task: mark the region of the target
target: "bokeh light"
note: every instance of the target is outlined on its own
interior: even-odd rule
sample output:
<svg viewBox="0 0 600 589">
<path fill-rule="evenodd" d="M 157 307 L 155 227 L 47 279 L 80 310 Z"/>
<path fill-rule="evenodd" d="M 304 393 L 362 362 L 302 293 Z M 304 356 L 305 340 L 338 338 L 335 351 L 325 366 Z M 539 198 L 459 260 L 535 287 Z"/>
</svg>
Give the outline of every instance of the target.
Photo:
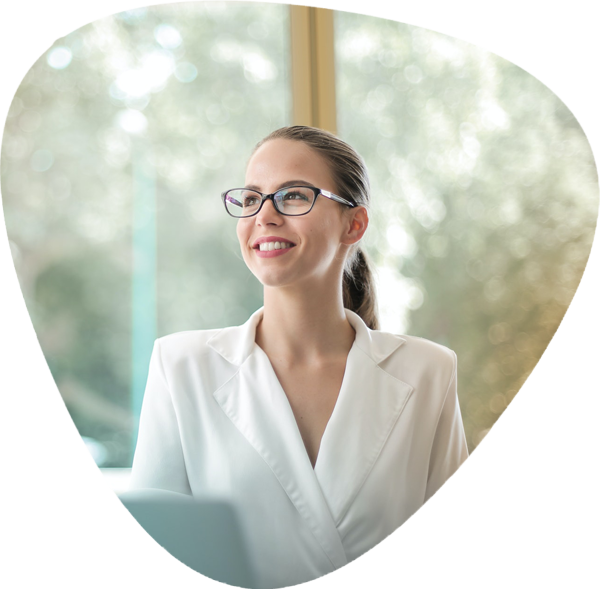
<svg viewBox="0 0 600 589">
<path fill-rule="evenodd" d="M 57 69 L 63 69 L 69 66 L 72 60 L 72 51 L 68 47 L 58 46 L 50 50 L 47 54 L 47 62 L 50 67 Z"/>
<path fill-rule="evenodd" d="M 1 183 L 9 240 L 25 301 L 53 376 L 81 434 L 105 448 L 104 467 L 129 466 L 134 418 L 131 407 L 132 349 L 132 276 L 136 263 L 131 249 L 134 228 L 151 218 L 152 206 L 133 203 L 140 185 L 156 200 L 156 335 L 242 323 L 262 302 L 261 288 L 243 265 L 232 221 L 225 213 L 219 196 L 224 189 L 243 184 L 245 163 L 254 144 L 275 128 L 292 123 L 288 5 L 198 2 L 135 9 L 93 22 L 59 40 L 27 73 L 11 105 L 3 137 Z M 416 27 L 345 12 L 334 12 L 338 133 L 365 157 L 373 188 L 370 228 L 362 242 L 374 265 L 382 327 L 393 332 L 423 336 L 457 351 L 459 397 L 470 451 L 476 447 L 517 393 L 556 330 L 579 283 L 590 250 L 597 211 L 598 177 L 584 132 L 560 99 L 519 67 L 464 42 Z"/>
<path fill-rule="evenodd" d="M 243 167 L 252 145 L 273 128 L 290 122 L 291 100 L 286 71 L 289 65 L 288 6 L 197 2 L 137 9 L 100 19 L 60 39 L 27 73 L 11 105 L 3 138 L 1 180 L 6 223 L 21 288 L 48 364 L 74 421 L 99 465 L 106 467 L 130 466 L 135 421 L 132 411 L 132 272 L 144 262 L 132 255 L 132 232 L 144 219 L 137 204 L 134 224 L 134 194 L 140 185 L 155 195 L 158 252 L 156 262 L 157 334 L 243 322 L 261 303 L 260 285 L 249 281 L 235 238 L 235 226 L 224 212 L 219 196 L 223 189 L 243 182 Z M 227 276 L 222 292 L 213 290 Z"/>
<path fill-rule="evenodd" d="M 340 11 L 335 18 L 336 73 L 339 134 L 362 153 L 370 170 L 373 189 L 371 222 L 378 229 L 364 238 L 380 275 L 379 290 L 382 328 L 424 337 L 452 348 L 458 355 L 458 391 L 470 451 L 477 446 L 527 378 L 558 326 L 580 280 L 591 247 L 598 204 L 598 179 L 589 145 L 580 126 L 557 96 L 520 68 L 477 47 L 425 29 Z"/>
</svg>

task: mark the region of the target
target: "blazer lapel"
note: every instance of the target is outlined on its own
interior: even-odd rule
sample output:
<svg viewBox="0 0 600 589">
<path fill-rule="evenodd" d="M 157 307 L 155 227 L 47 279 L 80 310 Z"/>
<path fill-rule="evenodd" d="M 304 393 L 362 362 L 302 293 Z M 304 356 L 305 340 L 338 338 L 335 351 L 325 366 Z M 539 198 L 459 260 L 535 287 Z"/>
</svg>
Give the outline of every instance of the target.
<svg viewBox="0 0 600 589">
<path fill-rule="evenodd" d="M 214 392 L 213 396 L 230 420 L 268 465 L 299 513 L 304 519 L 315 538 L 335 568 L 343 566 L 347 561 L 341 540 L 327 502 L 309 459 L 292 411 L 286 396 L 265 353 L 254 341 L 256 327 L 262 316 L 262 309 L 258 309 L 243 326 L 221 330 L 207 344 L 232 363 L 239 365 L 239 369 L 230 380 Z"/>
<path fill-rule="evenodd" d="M 358 315 L 346 310 L 347 316 L 356 332 L 355 342 L 349 354 L 342 385 L 335 408 L 324 432 L 315 468 L 315 472 L 336 524 L 339 525 L 369 474 L 414 388 L 383 371 L 378 364 L 406 341 L 401 338 L 387 333 L 369 330 Z"/>
</svg>

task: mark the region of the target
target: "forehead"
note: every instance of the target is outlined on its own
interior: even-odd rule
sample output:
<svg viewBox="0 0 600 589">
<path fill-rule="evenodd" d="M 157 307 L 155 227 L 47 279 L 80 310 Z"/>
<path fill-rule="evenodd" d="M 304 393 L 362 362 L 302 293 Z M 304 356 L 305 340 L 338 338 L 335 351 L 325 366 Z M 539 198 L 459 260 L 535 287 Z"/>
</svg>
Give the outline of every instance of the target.
<svg viewBox="0 0 600 589">
<path fill-rule="evenodd" d="M 302 179 L 320 188 L 335 191 L 332 172 L 326 159 L 302 142 L 288 139 L 273 139 L 265 143 L 252 155 L 246 170 L 246 183 L 261 187 L 263 191 L 274 190 L 281 184 L 291 179 Z"/>
</svg>

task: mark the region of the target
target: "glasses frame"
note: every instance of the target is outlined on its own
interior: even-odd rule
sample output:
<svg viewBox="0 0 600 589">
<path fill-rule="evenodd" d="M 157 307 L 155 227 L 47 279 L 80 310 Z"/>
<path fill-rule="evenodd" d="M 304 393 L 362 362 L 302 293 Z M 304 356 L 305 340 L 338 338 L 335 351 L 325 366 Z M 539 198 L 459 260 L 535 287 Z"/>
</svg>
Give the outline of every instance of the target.
<svg viewBox="0 0 600 589">
<path fill-rule="evenodd" d="M 234 218 L 249 218 L 258 214 L 267 200 L 271 200 L 276 211 L 283 216 L 302 216 L 310 213 L 314 206 L 320 194 L 329 199 L 354 208 L 360 205 L 334 194 L 329 191 L 312 186 L 298 185 L 293 186 L 283 187 L 271 194 L 265 194 L 253 189 L 243 188 L 232 188 L 222 193 L 221 197 L 227 213 Z M 297 214 L 284 213 L 280 211 L 275 200 L 275 195 L 284 190 L 288 190 L 293 188 L 306 188 L 312 190 L 314 194 L 314 199 L 309 210 L 303 213 Z M 226 203 L 227 194 L 235 190 L 249 190 L 261 195 L 261 202 L 257 210 L 253 214 L 239 216 L 232 214 L 228 209 Z"/>
</svg>

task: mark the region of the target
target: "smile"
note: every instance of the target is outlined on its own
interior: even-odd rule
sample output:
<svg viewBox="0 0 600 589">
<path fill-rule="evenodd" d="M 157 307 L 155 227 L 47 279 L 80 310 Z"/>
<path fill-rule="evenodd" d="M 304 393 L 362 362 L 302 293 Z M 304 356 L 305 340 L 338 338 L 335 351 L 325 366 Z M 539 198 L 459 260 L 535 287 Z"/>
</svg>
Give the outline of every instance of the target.
<svg viewBox="0 0 600 589">
<path fill-rule="evenodd" d="M 260 243 L 258 249 L 261 251 L 270 251 L 289 248 L 293 246 L 293 244 L 286 242 L 272 241 L 264 242 Z"/>
<path fill-rule="evenodd" d="M 253 249 L 255 250 L 257 256 L 263 258 L 270 258 L 280 256 L 285 254 L 289 252 L 295 245 L 295 244 L 284 242 L 263 242 Z"/>
</svg>

